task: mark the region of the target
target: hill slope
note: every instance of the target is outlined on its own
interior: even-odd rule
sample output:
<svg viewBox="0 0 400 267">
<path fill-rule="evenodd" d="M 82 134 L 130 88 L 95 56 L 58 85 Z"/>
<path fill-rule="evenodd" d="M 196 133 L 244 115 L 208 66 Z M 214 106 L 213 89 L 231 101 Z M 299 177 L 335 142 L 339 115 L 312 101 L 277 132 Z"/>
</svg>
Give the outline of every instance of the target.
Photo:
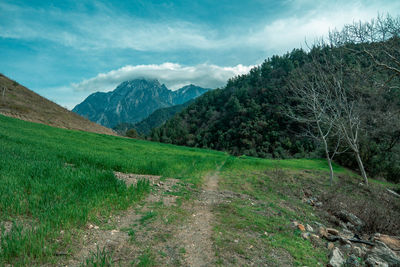
<svg viewBox="0 0 400 267">
<path fill-rule="evenodd" d="M 84 101 L 76 106 L 73 111 L 95 122 L 108 127 L 114 127 L 121 123 L 133 123 L 138 122 L 150 115 L 154 111 L 160 108 L 181 104 L 204 93 L 209 90 L 192 85 L 186 86 L 176 91 L 169 90 L 165 85 L 161 85 L 157 80 L 140 79 L 128 81 L 122 83 L 113 91 L 105 93 L 103 92 L 97 92 L 88 96 Z"/>
<path fill-rule="evenodd" d="M 164 266 L 325 266 L 328 261 L 327 243 L 331 242 L 342 251 L 345 258 L 361 249 L 357 255 L 364 260 L 372 259 L 400 261 L 390 250 L 380 251 L 377 256 L 372 247 L 364 247 L 357 243 L 347 244 L 355 232 L 366 241 L 376 232 L 399 236 L 400 199 L 387 192 L 384 187 L 396 188 L 387 183 L 382 185 L 372 181 L 368 188 L 358 185 L 359 179 L 335 164 L 337 176 L 332 187 L 328 184 L 328 166 L 324 160 L 314 159 L 269 160 L 246 157 L 234 157 L 221 152 L 177 146 L 85 132 L 71 131 L 28 122 L 0 115 L 0 211 L 0 266 L 36 266 L 40 265 L 73 266 Z M 336 217 L 344 208 L 365 222 L 358 230 L 348 222 L 335 225 L 341 217 Z M 318 231 L 319 227 L 334 227 L 340 231 L 340 241 L 332 235 L 324 236 Z M 294 222 L 303 223 L 309 232 L 301 232 Z M 322 203 L 312 206 L 317 200 Z"/>
<path fill-rule="evenodd" d="M 343 57 L 341 68 L 346 70 L 343 80 L 350 101 L 356 103 L 362 130 L 358 133 L 362 160 L 370 176 L 382 176 L 393 181 L 400 182 L 400 127 L 398 114 L 400 114 L 400 91 L 398 87 L 400 77 L 383 68 L 377 68 L 376 63 L 363 53 L 353 53 L 358 49 L 362 51 L 363 47 L 353 45 L 348 49 L 324 47 L 315 48 L 308 53 L 298 48 L 282 56 L 274 56 L 252 70 L 247 74 L 230 79 L 225 88 L 208 92 L 164 124 L 159 129 L 154 129 L 151 135 L 152 140 L 182 145 L 215 149 L 229 152 L 234 155 L 246 155 L 270 158 L 280 158 L 314 156 L 319 152 L 318 143 L 312 138 L 305 138 L 307 131 L 311 128 L 287 115 L 289 110 L 296 110 L 299 101 L 293 98 L 292 85 L 302 84 L 299 72 L 306 70 L 313 58 L 319 59 Z M 355 170 L 359 168 L 355 157 L 350 152 L 338 155 L 335 160 Z M 392 45 L 400 46 L 400 41 Z M 357 63 L 353 62 L 357 55 Z"/>
<path fill-rule="evenodd" d="M 0 114 L 25 120 L 49 125 L 61 128 L 72 129 L 107 134 L 115 134 L 112 130 L 90 121 L 44 98 L 23 86 L 5 76 L 0 74 Z M 5 88 L 4 93 L 4 97 L 3 94 L 3 88 Z"/>
</svg>

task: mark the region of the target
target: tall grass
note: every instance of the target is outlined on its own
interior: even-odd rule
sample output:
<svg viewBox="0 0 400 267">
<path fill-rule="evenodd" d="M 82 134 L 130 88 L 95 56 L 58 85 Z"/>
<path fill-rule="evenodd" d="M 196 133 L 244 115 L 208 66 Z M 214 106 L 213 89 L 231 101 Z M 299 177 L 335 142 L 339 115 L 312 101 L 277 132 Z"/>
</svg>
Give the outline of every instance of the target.
<svg viewBox="0 0 400 267">
<path fill-rule="evenodd" d="M 54 260 L 54 255 L 57 251 L 69 249 L 68 244 L 74 231 L 84 227 L 88 221 L 95 221 L 108 215 L 113 211 L 126 209 L 145 194 L 149 189 L 148 182 L 140 182 L 134 187 L 127 188 L 123 182 L 115 178 L 113 171 L 118 171 L 142 174 L 149 174 L 180 178 L 196 184 L 200 183 L 202 175 L 222 162 L 227 155 L 219 152 L 186 148 L 117 137 L 60 129 L 22 121 L 6 117 L 0 115 L 0 225 L 6 222 L 13 222 L 11 229 L 6 231 L 4 225 L 0 237 L 0 263 L 27 264 L 48 262 Z M 61 229 L 65 234 L 60 234 Z"/>
</svg>

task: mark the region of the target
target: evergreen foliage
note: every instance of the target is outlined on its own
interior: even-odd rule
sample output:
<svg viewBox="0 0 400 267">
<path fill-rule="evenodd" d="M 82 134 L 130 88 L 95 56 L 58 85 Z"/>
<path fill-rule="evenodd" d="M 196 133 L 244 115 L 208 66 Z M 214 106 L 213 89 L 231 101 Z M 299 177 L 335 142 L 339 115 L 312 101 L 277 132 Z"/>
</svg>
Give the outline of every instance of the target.
<svg viewBox="0 0 400 267">
<path fill-rule="evenodd" d="M 319 59 L 322 63 L 327 57 L 339 59 L 344 62 L 345 68 L 333 71 L 345 71 L 344 78 L 349 86 L 347 90 L 350 96 L 358 100 L 362 122 L 359 141 L 362 159 L 369 174 L 373 176 L 383 176 L 393 181 L 400 182 L 400 144 L 399 140 L 400 126 L 384 119 L 390 112 L 397 113 L 400 107 L 399 75 L 394 76 L 387 70 L 376 65 L 371 58 L 361 51 L 366 47 L 358 44 L 348 44 L 337 48 L 323 44 L 313 47 L 308 53 L 301 49 L 296 49 L 282 56 L 273 56 L 251 70 L 248 74 L 235 77 L 229 80 L 225 88 L 209 91 L 160 127 L 152 130 L 151 140 L 188 146 L 208 148 L 226 151 L 234 155 L 245 155 L 269 158 L 306 157 L 323 156 L 319 144 L 304 135 L 304 125 L 287 117 L 287 109 L 297 105 L 290 89 L 289 83 L 296 83 L 296 73 L 305 69 L 312 60 Z M 339 156 L 336 160 L 349 167 L 357 170 L 357 162 L 349 151 Z M 396 38 L 388 41 L 396 43 Z M 376 46 L 372 42 L 371 47 Z"/>
</svg>

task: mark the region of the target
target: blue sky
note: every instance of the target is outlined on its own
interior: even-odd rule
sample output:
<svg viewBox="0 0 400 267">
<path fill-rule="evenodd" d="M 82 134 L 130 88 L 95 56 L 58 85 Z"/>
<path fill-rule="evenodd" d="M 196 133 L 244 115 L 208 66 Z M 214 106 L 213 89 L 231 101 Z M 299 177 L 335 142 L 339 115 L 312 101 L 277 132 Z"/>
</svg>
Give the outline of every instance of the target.
<svg viewBox="0 0 400 267">
<path fill-rule="evenodd" d="M 360 20 L 369 20 L 380 14 L 400 15 L 400 1 L 324 1 L 294 0 L 272 1 L 263 0 L 243 1 L 230 0 L 178 1 L 137 1 L 55 0 L 51 1 L 39 0 L 24 1 L 14 0 L 0 0 L 0 72 L 61 105 L 72 108 L 92 92 L 112 90 L 120 82 L 138 77 L 157 78 L 171 88 L 176 89 L 190 82 L 205 87 L 222 87 L 229 77 L 247 72 L 251 68 L 274 54 L 282 54 L 296 47 L 305 46 L 305 40 L 312 42 L 315 38 L 325 35 L 330 29 Z"/>
</svg>

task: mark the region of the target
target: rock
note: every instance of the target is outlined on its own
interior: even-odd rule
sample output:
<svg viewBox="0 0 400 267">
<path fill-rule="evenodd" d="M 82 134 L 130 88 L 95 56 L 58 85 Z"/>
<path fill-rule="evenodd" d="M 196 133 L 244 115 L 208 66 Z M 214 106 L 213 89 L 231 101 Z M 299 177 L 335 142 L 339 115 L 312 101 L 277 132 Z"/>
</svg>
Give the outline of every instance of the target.
<svg viewBox="0 0 400 267">
<path fill-rule="evenodd" d="M 302 238 L 308 240 L 310 236 L 310 233 L 306 232 L 305 232 L 301 234 Z"/>
<path fill-rule="evenodd" d="M 354 237 L 354 233 L 346 229 L 343 229 L 340 234 L 340 236 L 344 238 L 349 239 Z"/>
<path fill-rule="evenodd" d="M 384 243 L 385 244 L 391 249 L 395 251 L 400 251 L 400 239 L 386 235 L 382 234 L 375 234 L 374 239 Z"/>
<path fill-rule="evenodd" d="M 330 234 L 337 236 L 339 235 L 339 231 L 335 229 L 331 228 L 326 228 L 326 231 Z"/>
<path fill-rule="evenodd" d="M 348 229 L 355 229 L 355 227 L 352 223 L 348 222 L 347 221 L 346 225 Z"/>
<path fill-rule="evenodd" d="M 94 226 L 93 228 L 97 230 L 98 228 L 99 230 L 99 226 Z"/>
<path fill-rule="evenodd" d="M 353 247 L 353 252 L 357 257 L 361 257 L 363 256 L 363 252 L 361 248 L 356 246 L 357 247 Z"/>
<path fill-rule="evenodd" d="M 385 243 L 378 241 L 376 241 L 374 247 L 369 251 L 367 253 L 365 257 L 367 262 L 371 265 L 369 266 L 390 266 L 388 267 L 400 266 L 400 259 Z"/>
<path fill-rule="evenodd" d="M 371 267 L 389 267 L 389 265 L 385 262 L 378 258 L 374 258 L 373 256 L 368 256 L 365 261 L 366 265 L 366 266 Z"/>
<path fill-rule="evenodd" d="M 305 230 L 305 229 L 304 225 L 300 224 L 297 225 L 297 226 L 300 231 L 304 232 Z"/>
<path fill-rule="evenodd" d="M 354 255 L 352 253 L 346 261 L 345 266 L 348 267 L 357 267 L 361 266 L 360 262 L 359 262 L 357 257 Z"/>
<path fill-rule="evenodd" d="M 296 221 L 293 221 L 291 225 L 294 229 L 295 228 L 300 224 Z"/>
<path fill-rule="evenodd" d="M 314 230 L 308 223 L 306 226 L 306 230 L 309 232 L 314 232 Z"/>
<path fill-rule="evenodd" d="M 340 221 L 339 224 L 339 225 L 342 229 L 343 230 L 347 230 L 347 226 L 344 222 Z"/>
<path fill-rule="evenodd" d="M 320 227 L 319 230 L 319 235 L 322 237 L 327 238 L 328 237 L 328 233 L 324 227 Z"/>
<path fill-rule="evenodd" d="M 333 250 L 335 248 L 334 243 L 330 242 L 326 244 L 328 245 L 327 246 L 328 250 Z"/>
<path fill-rule="evenodd" d="M 343 256 L 339 248 L 334 248 L 331 253 L 330 255 L 330 259 L 328 264 L 327 265 L 327 266 L 332 267 L 341 267 L 345 261 L 344 260 Z"/>
<path fill-rule="evenodd" d="M 339 214 L 340 218 L 342 218 L 349 222 L 355 226 L 359 227 L 363 225 L 364 223 L 355 215 L 351 213 L 346 211 L 347 210 L 341 210 Z"/>
<path fill-rule="evenodd" d="M 351 247 L 351 242 L 347 239 L 340 236 L 339 239 L 340 243 L 344 245 L 350 245 Z"/>
<path fill-rule="evenodd" d="M 342 248 L 348 251 L 351 250 L 352 246 L 349 244 L 347 244 L 342 247 Z"/>
</svg>

